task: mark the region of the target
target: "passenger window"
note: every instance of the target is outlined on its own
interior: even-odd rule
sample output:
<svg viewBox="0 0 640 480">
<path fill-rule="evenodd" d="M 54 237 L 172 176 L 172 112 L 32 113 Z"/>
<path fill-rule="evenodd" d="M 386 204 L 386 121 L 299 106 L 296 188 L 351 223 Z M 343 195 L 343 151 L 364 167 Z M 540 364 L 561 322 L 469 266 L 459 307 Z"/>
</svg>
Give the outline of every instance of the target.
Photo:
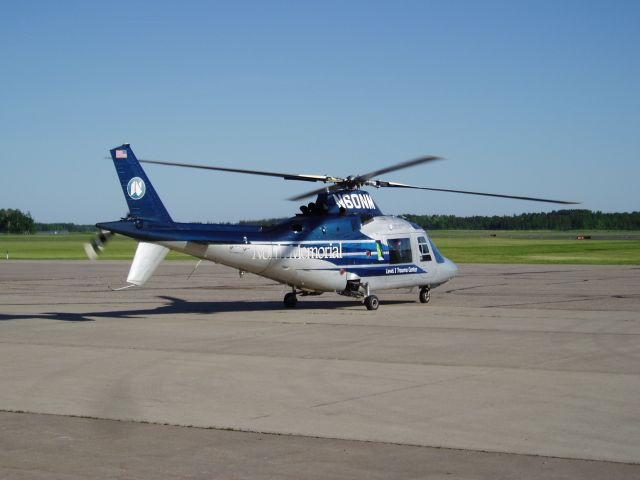
<svg viewBox="0 0 640 480">
<path fill-rule="evenodd" d="M 421 236 L 422 237 L 418 237 L 418 243 L 420 255 L 420 260 L 423 261 L 431 261 L 432 259 L 431 255 L 429 251 L 428 243 L 425 237 Z"/>
<path fill-rule="evenodd" d="M 391 264 L 412 263 L 412 253 L 410 239 L 408 238 L 398 238 L 396 239 L 389 239 L 388 241 L 390 262 Z"/>
</svg>

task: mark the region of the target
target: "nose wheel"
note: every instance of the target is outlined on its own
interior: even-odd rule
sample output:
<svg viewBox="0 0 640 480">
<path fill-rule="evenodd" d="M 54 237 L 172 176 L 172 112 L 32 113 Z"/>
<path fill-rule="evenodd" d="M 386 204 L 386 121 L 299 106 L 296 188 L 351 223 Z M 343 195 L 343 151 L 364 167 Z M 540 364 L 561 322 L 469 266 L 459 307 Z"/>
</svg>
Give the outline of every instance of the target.
<svg viewBox="0 0 640 480">
<path fill-rule="evenodd" d="M 370 295 L 365 297 L 364 301 L 365 307 L 366 305 L 367 310 L 377 310 L 379 305 L 379 300 L 377 296 L 375 295 Z"/>
</svg>

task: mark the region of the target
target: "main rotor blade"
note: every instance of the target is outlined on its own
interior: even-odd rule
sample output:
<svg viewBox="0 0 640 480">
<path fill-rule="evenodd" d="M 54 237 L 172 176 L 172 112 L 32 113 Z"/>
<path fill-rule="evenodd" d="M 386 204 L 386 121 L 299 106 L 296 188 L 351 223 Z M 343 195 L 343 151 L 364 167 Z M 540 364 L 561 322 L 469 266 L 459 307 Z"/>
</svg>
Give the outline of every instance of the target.
<svg viewBox="0 0 640 480">
<path fill-rule="evenodd" d="M 332 191 L 338 190 L 342 187 L 335 185 L 330 185 L 332 186 L 322 188 L 297 195 L 296 196 L 287 198 L 287 200 L 294 201 L 302 200 L 303 199 L 316 196 L 321 193 L 327 190 Z"/>
<path fill-rule="evenodd" d="M 493 197 L 513 199 L 532 201 L 561 204 L 578 204 L 581 202 L 547 199 L 524 196 L 519 196 L 500 194 L 480 192 L 456 190 L 414 186 L 400 183 L 392 182 L 378 181 L 376 186 L 385 187 L 390 187 L 415 189 L 444 192 L 459 193 L 463 194 L 484 196 Z"/>
<path fill-rule="evenodd" d="M 443 159 L 440 157 L 430 155 L 432 156 L 425 156 L 421 157 L 411 160 L 403 162 L 370 172 L 366 174 L 357 176 L 354 180 L 357 182 L 364 182 L 370 179 L 383 174 L 407 168 L 412 167 L 417 165 Z"/>
<path fill-rule="evenodd" d="M 144 159 L 140 159 L 139 161 L 145 163 L 172 166 L 210 170 L 257 175 L 276 177 L 282 178 L 286 180 L 294 180 L 315 182 L 319 181 L 324 182 L 329 182 L 340 181 L 343 179 L 321 175 L 312 175 L 294 174 L 275 172 L 241 169 L 205 165 L 163 161 Z"/>
</svg>

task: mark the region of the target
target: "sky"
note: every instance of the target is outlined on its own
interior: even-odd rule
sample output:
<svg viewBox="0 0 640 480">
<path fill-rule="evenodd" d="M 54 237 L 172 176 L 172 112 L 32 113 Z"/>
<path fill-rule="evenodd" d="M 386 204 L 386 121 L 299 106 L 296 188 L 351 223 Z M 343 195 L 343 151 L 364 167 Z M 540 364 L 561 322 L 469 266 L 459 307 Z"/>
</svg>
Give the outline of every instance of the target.
<svg viewBox="0 0 640 480">
<path fill-rule="evenodd" d="M 382 179 L 422 186 L 564 199 L 581 202 L 580 208 L 609 212 L 637 211 L 640 169 L 640 1 L 332 1 L 253 1 L 221 2 L 119 1 L 4 2 L 0 19 L 0 141 L 2 148 L 0 179 L 0 207 L 28 210 L 36 221 L 90 223 L 120 219 L 128 212 L 108 150 L 129 142 L 138 157 L 283 172 L 341 176 L 360 174 L 426 154 L 440 155 L 446 160 L 388 174 Z M 149 165 L 146 171 L 174 220 L 223 222 L 288 216 L 297 212 L 299 205 L 285 199 L 316 187 L 313 183 Z M 383 189 L 370 192 L 385 214 L 509 215 L 566 208 L 556 205 L 432 192 Z"/>
</svg>

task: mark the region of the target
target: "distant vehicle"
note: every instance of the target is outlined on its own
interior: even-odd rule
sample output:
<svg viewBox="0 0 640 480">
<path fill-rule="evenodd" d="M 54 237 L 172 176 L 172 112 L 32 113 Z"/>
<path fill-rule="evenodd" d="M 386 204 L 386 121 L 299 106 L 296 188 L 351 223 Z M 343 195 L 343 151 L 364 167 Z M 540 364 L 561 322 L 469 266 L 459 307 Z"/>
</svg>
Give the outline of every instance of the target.
<svg viewBox="0 0 640 480">
<path fill-rule="evenodd" d="M 356 176 L 342 177 L 282 173 L 149 160 L 138 160 L 127 143 L 110 151 L 130 213 L 120 221 L 102 222 L 95 224 L 101 231 L 85 249 L 90 258 L 95 258 L 103 249 L 110 236 L 116 233 L 135 239 L 139 242 L 127 280 L 130 286 L 144 286 L 170 249 L 262 276 L 290 286 L 292 290 L 283 297 L 285 307 L 295 307 L 298 297 L 333 292 L 362 301 L 368 310 L 377 310 L 380 300 L 373 292 L 378 290 L 419 287 L 419 302 L 428 303 L 431 290 L 453 278 L 458 272 L 457 264 L 442 255 L 429 235 L 419 226 L 398 217 L 384 215 L 371 196 L 362 187 L 386 187 L 427 190 L 566 204 L 573 202 L 488 193 L 422 187 L 376 179 L 380 175 L 438 160 L 437 156 L 426 156 Z M 330 184 L 320 189 L 294 196 L 289 200 L 299 200 L 316 196 L 315 201 L 301 206 L 300 213 L 272 227 L 190 223 L 179 223 L 173 221 L 139 162 L 201 169 L 277 177 L 285 179 Z"/>
</svg>

